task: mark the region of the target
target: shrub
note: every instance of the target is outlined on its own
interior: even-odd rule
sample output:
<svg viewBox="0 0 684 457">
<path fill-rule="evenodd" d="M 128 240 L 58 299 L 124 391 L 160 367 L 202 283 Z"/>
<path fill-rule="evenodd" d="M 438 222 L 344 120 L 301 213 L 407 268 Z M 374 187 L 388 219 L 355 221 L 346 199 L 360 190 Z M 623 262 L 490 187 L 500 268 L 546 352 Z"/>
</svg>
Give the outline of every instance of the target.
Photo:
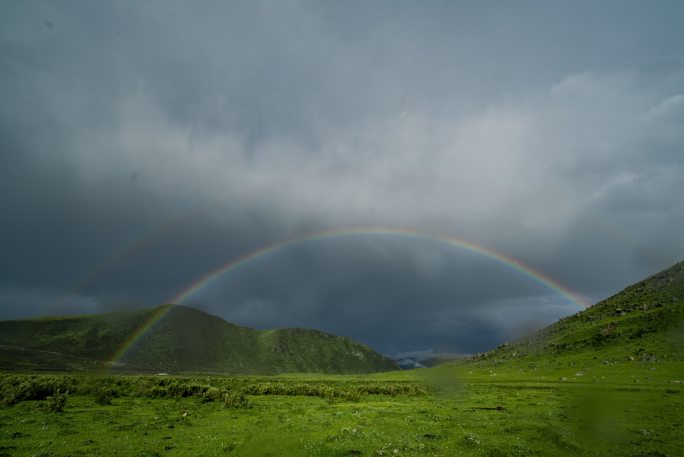
<svg viewBox="0 0 684 457">
<path fill-rule="evenodd" d="M 59 391 L 54 394 L 50 396 L 46 397 L 44 405 L 45 409 L 49 412 L 55 413 L 59 413 L 63 412 L 67 402 L 68 396 L 68 391 L 64 393 L 60 393 Z"/>
<path fill-rule="evenodd" d="M 240 391 L 241 392 L 229 392 L 224 394 L 224 406 L 231 408 L 250 408 L 251 406 L 250 402 L 246 397 L 244 393 Z"/>
<path fill-rule="evenodd" d="M 11 375 L 0 377 L 0 402 L 4 405 L 12 405 L 21 401 L 32 400 L 43 400 L 62 391 L 73 391 L 77 390 L 78 383 L 74 378 L 67 376 L 47 376 L 43 375 L 39 376 L 35 375 L 26 376 L 22 375 Z"/>
<path fill-rule="evenodd" d="M 0 399 L 0 406 L 13 406 L 21 400 L 16 391 L 14 390 L 6 389 L 3 393 Z"/>
<path fill-rule="evenodd" d="M 205 391 L 202 395 L 202 402 L 210 402 L 214 401 L 219 400 L 223 397 L 224 392 L 219 389 L 215 387 L 209 387 L 206 392 Z"/>
<path fill-rule="evenodd" d="M 142 396 L 149 398 L 162 398 L 166 397 L 170 395 L 168 390 L 167 387 L 154 386 L 151 390 L 144 395 Z"/>
<path fill-rule="evenodd" d="M 360 391 L 356 390 L 347 390 L 342 393 L 342 398 L 347 401 L 352 402 L 359 402 L 361 397 Z"/>
<path fill-rule="evenodd" d="M 95 390 L 93 394 L 94 399 L 97 404 L 102 405 L 111 405 L 112 403 L 113 395 L 112 390 L 102 386 Z"/>
</svg>

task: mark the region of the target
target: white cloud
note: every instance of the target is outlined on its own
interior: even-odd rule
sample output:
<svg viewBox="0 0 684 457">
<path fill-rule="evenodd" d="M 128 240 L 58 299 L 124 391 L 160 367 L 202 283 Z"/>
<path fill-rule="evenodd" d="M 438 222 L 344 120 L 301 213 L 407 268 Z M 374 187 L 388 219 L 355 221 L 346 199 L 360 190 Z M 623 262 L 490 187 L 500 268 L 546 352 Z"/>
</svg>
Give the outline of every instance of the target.
<svg viewBox="0 0 684 457">
<path fill-rule="evenodd" d="M 294 134 L 266 136 L 252 149 L 247 148 L 246 133 L 237 129 L 203 132 L 172 120 L 141 91 L 120 105 L 120 123 L 110 130 L 99 130 L 79 141 L 72 162 L 93 185 L 114 174 L 128 176 L 132 170 L 139 173 L 141 184 L 161 196 L 219 209 L 230 202 L 261 206 L 292 220 L 311 217 L 325 224 L 369 223 L 419 226 L 436 221 L 442 231 L 461 230 L 467 234 L 497 232 L 508 220 L 534 231 L 556 230 L 577 218 L 593 201 L 609 191 L 614 193 L 648 171 L 654 139 L 675 125 L 681 95 L 654 101 L 653 90 L 641 90 L 630 74 L 573 74 L 527 97 L 522 96 L 465 116 L 443 117 L 415 111 L 390 112 L 376 122 L 354 124 L 353 128 L 328 124 L 322 116 L 311 132 L 317 139 L 314 147 Z M 658 138 L 676 146 L 682 140 L 678 138 Z M 651 121 L 657 110 L 658 124 Z"/>
</svg>

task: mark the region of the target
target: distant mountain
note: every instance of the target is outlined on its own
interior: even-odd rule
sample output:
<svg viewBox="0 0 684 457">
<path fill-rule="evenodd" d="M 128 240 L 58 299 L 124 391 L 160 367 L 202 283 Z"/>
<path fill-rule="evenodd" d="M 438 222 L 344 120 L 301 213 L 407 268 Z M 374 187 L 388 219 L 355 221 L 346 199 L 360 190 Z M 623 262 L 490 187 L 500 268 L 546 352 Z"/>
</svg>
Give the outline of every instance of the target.
<svg viewBox="0 0 684 457">
<path fill-rule="evenodd" d="M 464 354 L 447 353 L 435 352 L 431 350 L 425 350 L 423 351 L 416 351 L 397 354 L 394 358 L 400 367 L 404 369 L 428 368 L 466 358 L 468 356 Z"/>
<path fill-rule="evenodd" d="M 108 369 L 137 372 L 195 372 L 265 374 L 291 372 L 351 373 L 364 373 L 400 369 L 394 361 L 377 353 L 367 346 L 347 338 L 307 329 L 291 329 L 257 330 L 232 324 L 220 318 L 190 307 L 166 305 L 161 307 L 139 311 L 102 314 L 0 321 L 0 369 L 17 370 L 91 370 Z"/>
<path fill-rule="evenodd" d="M 509 344 L 503 344 L 491 351 L 471 357 L 468 362 L 483 363 L 519 363 L 525 366 L 546 366 L 603 364 L 608 365 L 621 362 L 684 362 L 684 261 L 635 284 L 613 296 L 576 314 L 565 318 L 527 337 Z"/>
</svg>

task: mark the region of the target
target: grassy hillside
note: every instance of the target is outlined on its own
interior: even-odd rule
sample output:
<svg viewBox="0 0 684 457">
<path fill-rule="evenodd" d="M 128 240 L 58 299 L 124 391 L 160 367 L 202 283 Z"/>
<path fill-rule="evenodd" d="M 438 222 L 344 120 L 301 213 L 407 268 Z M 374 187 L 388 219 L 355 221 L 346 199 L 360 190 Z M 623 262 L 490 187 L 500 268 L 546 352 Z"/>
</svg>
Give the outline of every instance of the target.
<svg viewBox="0 0 684 457">
<path fill-rule="evenodd" d="M 0 365 L 5 369 L 31 370 L 35 369 L 72 370 L 102 369 L 108 367 L 107 363 L 127 337 L 147 319 L 152 310 L 133 311 L 135 312 L 26 319 L 9 321 L 0 321 Z"/>
<path fill-rule="evenodd" d="M 220 318 L 189 307 L 167 305 L 161 308 L 132 312 L 6 321 L 0 322 L 0 363 L 4 369 L 33 370 L 39 369 L 60 370 L 85 370 L 110 368 L 127 371 L 210 372 L 233 373 L 277 373 L 297 371 L 336 373 L 363 373 L 398 369 L 393 361 L 378 354 L 368 347 L 345 338 L 312 330 L 296 329 L 283 329 L 260 331 L 231 324 Z M 131 338 L 158 314 L 164 315 L 129 348 L 115 364 L 109 363 Z"/>
<path fill-rule="evenodd" d="M 609 298 L 576 314 L 560 320 L 528 337 L 509 344 L 503 344 L 489 352 L 471 357 L 469 363 L 503 364 L 540 367 L 583 366 L 599 365 L 610 366 L 618 363 L 645 362 L 684 362 L 684 262 L 680 262 L 669 268 L 637 283 Z"/>
<path fill-rule="evenodd" d="M 346 337 L 340 337 L 308 329 L 278 329 L 260 332 L 259 346 L 264 357 L 262 361 L 263 366 L 277 366 L 284 367 L 283 371 L 290 372 L 300 372 L 322 371 L 330 373 L 356 373 L 370 371 L 364 368 L 370 366 L 377 367 L 376 371 L 395 370 L 399 368 L 393 360 L 386 358 L 379 358 L 377 353 L 367 346 L 359 344 Z M 315 360 L 319 370 L 311 370 L 311 360 Z"/>
</svg>

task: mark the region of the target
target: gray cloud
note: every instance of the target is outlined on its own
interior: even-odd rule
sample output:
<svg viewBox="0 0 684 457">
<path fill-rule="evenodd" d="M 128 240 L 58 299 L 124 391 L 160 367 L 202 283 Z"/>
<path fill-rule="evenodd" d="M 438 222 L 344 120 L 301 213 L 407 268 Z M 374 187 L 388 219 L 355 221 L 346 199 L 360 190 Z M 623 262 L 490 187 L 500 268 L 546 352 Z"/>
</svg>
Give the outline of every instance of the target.
<svg viewBox="0 0 684 457">
<path fill-rule="evenodd" d="M 255 249 L 307 232 L 350 226 L 394 226 L 464 238 L 517 258 L 590 299 L 599 299 L 682 258 L 684 242 L 677 229 L 684 222 L 683 185 L 684 55 L 678 2 L 664 3 L 656 9 L 637 3 L 508 4 L 436 2 L 418 5 L 407 2 L 344 3 L 293 1 L 193 4 L 181 2 L 13 3 L 0 6 L 0 79 L 4 97 L 0 109 L 0 201 L 0 312 L 5 317 L 161 303 L 212 269 Z M 229 278 L 192 298 L 198 305 L 241 323 L 258 326 L 309 325 L 359 338 L 389 353 L 428 348 L 456 352 L 475 351 L 576 310 L 566 300 L 493 263 L 422 242 L 374 238 L 353 242 L 309 243 L 239 270 L 240 282 Z"/>
</svg>

